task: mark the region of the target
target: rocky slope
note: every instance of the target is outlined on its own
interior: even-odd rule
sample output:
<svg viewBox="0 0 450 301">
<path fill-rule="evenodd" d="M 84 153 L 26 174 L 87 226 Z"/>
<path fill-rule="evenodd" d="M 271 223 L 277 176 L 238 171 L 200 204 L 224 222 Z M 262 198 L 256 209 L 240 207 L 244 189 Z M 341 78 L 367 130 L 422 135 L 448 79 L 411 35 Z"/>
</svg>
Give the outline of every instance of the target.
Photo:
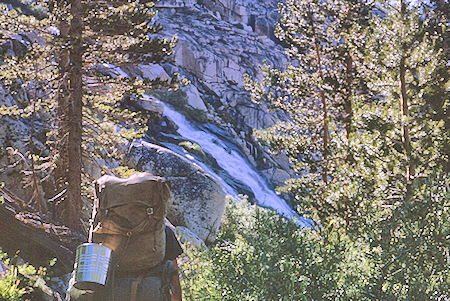
<svg viewBox="0 0 450 301">
<path fill-rule="evenodd" d="M 185 102 L 192 108 L 198 111 L 197 116 L 206 116 L 206 119 L 199 119 L 203 122 L 212 122 L 228 133 L 256 168 L 275 186 L 281 185 L 291 174 L 287 158 L 282 155 L 275 156 L 259 145 L 254 139 L 252 133 L 254 129 L 266 128 L 272 125 L 283 116 L 275 112 L 269 112 L 266 105 L 253 103 L 243 85 L 243 75 L 248 74 L 255 78 L 260 78 L 259 67 L 264 61 L 273 66 L 282 66 L 286 61 L 282 47 L 274 41 L 273 30 L 277 18 L 276 7 L 278 1 L 231 0 L 225 1 L 181 1 L 166 0 L 156 3 L 159 10 L 158 21 L 164 26 L 167 35 L 177 34 L 179 42 L 175 50 L 175 64 L 163 66 L 168 73 L 178 72 L 192 82 L 182 90 L 186 91 Z"/>
<path fill-rule="evenodd" d="M 191 241 L 199 238 L 205 241 L 213 241 L 225 204 L 224 185 L 229 185 L 237 192 L 249 195 L 250 200 L 258 201 L 252 188 L 218 166 L 213 154 L 197 149 L 195 143 L 189 148 L 184 140 L 189 140 L 176 133 L 177 125 L 164 113 L 164 103 L 170 103 L 200 128 L 226 142 L 230 149 L 244 157 L 272 187 L 280 185 L 292 175 L 287 156 L 272 154 L 253 139 L 253 130 L 270 126 L 284 117 L 276 112 L 270 112 L 265 104 L 252 103 L 248 92 L 244 88 L 243 75 L 248 74 L 256 78 L 260 78 L 259 67 L 264 61 L 273 66 L 282 66 L 286 61 L 282 48 L 272 34 L 277 17 L 276 9 L 277 1 L 233 0 L 194 1 L 190 0 L 162 0 L 157 3 L 158 14 L 157 21 L 165 27 L 164 35 L 169 36 L 178 35 L 178 43 L 174 55 L 174 62 L 163 66 L 155 65 L 140 65 L 125 72 L 152 79 L 156 77 L 167 78 L 176 71 L 191 82 L 177 92 L 148 92 L 154 95 L 139 101 L 139 109 L 158 113 L 160 118 L 155 118 L 146 139 L 153 143 L 138 142 L 131 147 L 129 155 L 129 166 L 168 177 L 172 182 L 173 199 L 168 216 L 174 224 L 181 227 Z M 28 164 L 20 155 L 28 151 L 25 143 L 28 139 L 30 125 L 24 120 L 3 117 L 0 126 L 0 149 L 3 153 L 0 159 L 6 167 L 0 174 L 0 181 L 17 183 L 21 178 L 16 173 L 21 170 L 19 164 Z M 22 50 L 27 37 L 19 35 L 7 45 L 1 45 L 3 49 L 15 53 Z M 36 146 L 40 153 L 45 153 L 45 146 L 37 141 L 45 141 L 45 132 L 37 123 L 35 136 L 41 135 L 43 139 L 36 139 Z M 0 86 L 0 104 L 9 106 L 18 101 L 9 95 L 4 94 Z M 179 155 L 187 150 L 197 159 L 198 165 Z M 24 191 L 19 191 L 19 195 L 28 200 L 31 192 L 29 188 Z M 204 172 L 199 164 L 217 173 L 213 177 Z M 92 176 L 99 176 L 100 169 L 92 167 Z M 13 149 L 5 149 L 10 146 L 20 151 L 15 153 Z M 44 195 L 45 200 L 55 196 Z M 171 146 L 172 152 L 163 146 Z M 26 92 L 22 98 L 26 100 Z"/>
</svg>

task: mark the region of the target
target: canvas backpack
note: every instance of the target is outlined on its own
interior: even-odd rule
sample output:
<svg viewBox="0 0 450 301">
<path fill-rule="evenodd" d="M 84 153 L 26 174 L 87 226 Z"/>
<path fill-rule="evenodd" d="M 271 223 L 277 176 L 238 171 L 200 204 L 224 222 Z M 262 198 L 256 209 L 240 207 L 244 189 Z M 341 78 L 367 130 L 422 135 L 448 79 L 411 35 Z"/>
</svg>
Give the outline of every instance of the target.
<svg viewBox="0 0 450 301">
<path fill-rule="evenodd" d="M 125 179 L 112 176 L 104 176 L 95 181 L 96 196 L 93 208 L 89 241 L 105 244 L 113 249 L 113 261 L 110 269 L 106 286 L 94 291 L 77 289 L 74 285 L 76 273 L 72 273 L 66 296 L 66 301 L 142 301 L 146 300 L 159 301 L 170 301 L 169 289 L 171 277 L 176 273 L 176 268 L 171 261 L 162 262 L 165 256 L 165 220 L 167 203 L 170 198 L 170 184 L 163 178 L 144 173 L 140 173 Z"/>
<path fill-rule="evenodd" d="M 154 267 L 161 263 L 165 255 L 165 220 L 167 203 L 170 198 L 170 189 L 169 184 L 164 178 L 144 173 L 139 173 L 126 179 L 107 175 L 101 177 L 95 183 L 96 199 L 94 203 L 92 224 L 91 229 L 93 242 L 100 242 L 106 245 L 110 244 L 114 250 L 113 255 L 114 268 L 120 272 L 131 272 L 144 271 Z"/>
</svg>

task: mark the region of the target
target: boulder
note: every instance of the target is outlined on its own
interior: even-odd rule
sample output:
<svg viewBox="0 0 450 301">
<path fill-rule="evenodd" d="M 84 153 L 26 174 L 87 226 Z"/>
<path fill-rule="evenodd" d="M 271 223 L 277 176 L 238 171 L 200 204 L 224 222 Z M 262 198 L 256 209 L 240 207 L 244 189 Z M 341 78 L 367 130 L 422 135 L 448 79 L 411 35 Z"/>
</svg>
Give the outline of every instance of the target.
<svg viewBox="0 0 450 301">
<path fill-rule="evenodd" d="M 8 275 L 9 269 L 6 265 L 7 264 L 2 263 L 4 262 L 0 260 L 0 276 L 5 276 L 7 273 Z"/>
<path fill-rule="evenodd" d="M 264 17 L 260 17 L 259 16 L 255 17 L 255 20 L 253 28 L 254 32 L 259 35 L 270 36 L 271 32 L 272 32 L 272 28 L 270 23 L 264 15 Z"/>
<path fill-rule="evenodd" d="M 178 239 L 184 244 L 188 244 L 193 247 L 198 249 L 201 248 L 201 249 L 206 248 L 206 246 L 203 240 L 202 240 L 195 234 L 187 228 L 182 226 L 179 226 L 175 228 L 175 233 Z"/>
<path fill-rule="evenodd" d="M 176 8 L 189 7 L 193 7 L 196 2 L 195 0 L 160 0 L 155 3 L 155 7 L 158 8 Z"/>
<path fill-rule="evenodd" d="M 168 218 L 174 226 L 183 226 L 187 228 L 205 242 L 211 242 L 215 239 L 225 207 L 225 195 L 220 185 L 213 179 L 203 171 L 200 167 L 168 149 L 143 141 L 135 141 L 130 147 L 128 154 L 128 163 L 131 168 L 144 171 L 167 178 L 171 183 L 172 198 L 168 206 Z"/>
<path fill-rule="evenodd" d="M 84 172 L 88 174 L 91 178 L 96 179 L 100 178 L 102 175 L 102 171 L 101 166 L 105 166 L 107 164 L 103 163 L 104 164 L 98 164 L 100 163 L 95 161 L 101 161 L 99 160 L 93 160 L 85 158 L 82 159 L 83 164 Z"/>
<path fill-rule="evenodd" d="M 126 107 L 133 108 L 131 109 L 142 111 L 146 111 L 152 113 L 156 113 L 157 116 L 161 116 L 164 111 L 164 106 L 162 102 L 154 97 L 144 93 L 143 97 L 139 97 L 132 95 L 127 95 L 122 99 L 121 104 Z"/>
<path fill-rule="evenodd" d="M 157 99 L 153 97 L 148 95 L 144 95 L 144 97 L 136 99 L 136 103 L 139 108 L 146 111 L 151 112 L 158 113 L 156 114 L 162 115 L 164 110 L 164 106 L 162 102 Z"/>
<path fill-rule="evenodd" d="M 180 41 L 177 46 L 174 50 L 175 54 L 175 60 L 177 65 L 184 68 L 189 71 L 195 74 L 200 73 L 200 68 L 199 63 L 195 56 L 194 51 L 190 48 L 188 43 L 184 43 L 183 41 Z"/>
<path fill-rule="evenodd" d="M 170 77 L 166 72 L 160 65 L 156 64 L 142 64 L 138 66 L 139 71 L 141 72 L 142 76 L 144 79 L 155 80 L 159 78 L 161 80 L 170 80 Z"/>
<path fill-rule="evenodd" d="M 244 125 L 256 129 L 267 128 L 273 126 L 277 120 L 276 113 L 272 112 L 269 112 L 267 108 L 264 104 L 260 104 L 260 105 L 248 102 L 248 103 L 239 104 L 235 106 L 235 107 L 242 119 Z"/>
<path fill-rule="evenodd" d="M 23 153 L 27 152 L 29 149 L 27 145 L 29 138 L 30 130 L 30 126 L 26 124 L 22 118 L 18 117 L 12 118 L 14 117 L 5 116 L 1 116 L 0 129 L 0 148 L 12 147 L 18 150 Z M 14 98 L 11 95 L 8 91 L 4 89 L 2 84 L 0 84 L 0 106 L 10 107 L 15 106 L 19 107 L 19 102 Z M 22 99 L 27 96 L 25 92 L 21 89 L 18 94 L 23 95 Z M 39 143 L 36 140 L 35 143 Z"/>
<path fill-rule="evenodd" d="M 200 94 L 198 90 L 195 86 L 191 84 L 183 88 L 183 90 L 186 94 L 188 105 L 195 109 L 197 109 L 206 112 L 208 111 L 207 107 L 206 107 L 204 102 L 200 95 Z"/>
<path fill-rule="evenodd" d="M 27 143 L 29 139 L 30 127 L 23 122 L 23 120 L 3 116 L 1 119 L 0 128 L 0 147 L 7 147 L 11 146 L 19 150 L 24 153 L 28 151 Z"/>
<path fill-rule="evenodd" d="M 7 40 L 1 44 L 0 45 L 0 54 L 3 54 L 10 57 L 16 56 L 21 57 L 25 55 L 28 51 L 28 46 L 29 48 L 30 43 L 27 39 L 22 36 L 18 35 L 15 35 L 15 36 L 8 40 Z"/>
<path fill-rule="evenodd" d="M 238 70 L 227 67 L 226 67 L 224 68 L 223 69 L 223 73 L 225 77 L 229 82 L 237 84 L 240 86 L 243 86 L 244 82 L 243 77 L 243 72 Z"/>
<path fill-rule="evenodd" d="M 293 177 L 295 175 L 295 171 L 294 173 L 291 168 L 291 164 L 288 157 L 285 152 L 284 152 L 277 154 L 272 153 L 268 150 L 265 151 L 266 155 L 269 156 L 270 154 L 270 159 L 273 161 L 275 166 L 278 166 L 278 168 L 282 169 L 288 172 L 290 172 L 290 176 Z"/>
</svg>

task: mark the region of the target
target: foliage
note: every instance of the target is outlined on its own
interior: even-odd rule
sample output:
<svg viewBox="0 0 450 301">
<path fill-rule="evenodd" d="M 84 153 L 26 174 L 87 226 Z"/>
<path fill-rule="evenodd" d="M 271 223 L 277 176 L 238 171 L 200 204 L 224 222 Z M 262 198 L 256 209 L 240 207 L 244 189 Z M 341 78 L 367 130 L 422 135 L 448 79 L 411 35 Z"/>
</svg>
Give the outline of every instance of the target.
<svg viewBox="0 0 450 301">
<path fill-rule="evenodd" d="M 376 233 L 366 233 L 367 237 L 348 236 L 335 224 L 331 223 L 316 229 L 298 228 L 295 223 L 286 220 L 269 210 L 251 206 L 246 202 L 235 203 L 229 200 L 226 208 L 225 219 L 216 243 L 207 250 L 187 250 L 189 260 L 181 265 L 183 293 L 186 300 L 441 300 L 448 297 L 449 281 L 446 269 L 448 265 L 448 247 L 445 242 L 449 232 L 448 213 L 448 193 L 444 182 L 432 183 L 426 180 L 421 187 L 424 199 L 414 201 L 420 204 L 420 208 L 409 206 L 403 207 L 390 222 L 396 222 L 395 237 L 388 247 L 379 245 L 376 241 Z M 412 214 L 419 216 L 414 223 L 407 219 Z M 441 200 L 447 195 L 447 203 L 442 205 Z"/>
<path fill-rule="evenodd" d="M 92 166 L 99 166 L 106 171 L 108 166 L 115 166 L 123 164 L 123 145 L 129 141 L 143 136 L 147 130 L 148 115 L 135 111 L 130 101 L 137 97 L 128 97 L 127 106 L 122 105 L 125 98 L 130 95 L 140 96 L 147 90 L 176 88 L 177 74 L 167 81 L 158 79 L 148 80 L 133 71 L 132 67 L 141 64 L 162 64 L 169 61 L 176 42 L 176 36 L 171 39 L 163 38 L 161 34 L 162 28 L 154 19 L 156 15 L 153 2 L 149 1 L 83 1 L 80 12 L 83 20 L 82 34 L 83 38 L 81 73 L 82 77 L 82 119 L 78 125 L 82 130 L 82 157 L 77 159 L 84 164 L 83 187 L 87 187 L 92 181 L 87 171 Z M 67 188 L 68 162 L 68 138 L 76 118 L 70 111 L 73 91 L 68 88 L 71 84 L 68 74 L 73 71 L 71 66 L 75 63 L 72 56 L 76 42 L 69 21 L 74 19 L 70 1 L 34 1 L 26 5 L 28 11 L 36 8 L 46 13 L 38 18 L 32 15 L 21 14 L 21 8 L 10 10 L 1 3 L 0 27 L 2 31 L 0 38 L 2 45 L 0 53 L 4 63 L 0 65 L 0 80 L 7 92 L 15 98 L 14 104 L 0 107 L 1 116 L 46 121 L 47 145 L 53 151 L 40 166 L 47 169 L 46 174 L 51 174 L 55 180 L 55 192 L 47 191 L 49 199 Z M 62 205 L 67 197 L 62 193 L 57 203 Z M 90 197 L 90 192 L 83 189 L 82 193 L 85 198 Z M 30 144 L 32 144 L 33 133 L 31 133 Z"/>
<path fill-rule="evenodd" d="M 136 170 L 129 168 L 126 166 L 121 166 L 114 169 L 113 170 L 115 175 L 116 173 L 119 177 L 126 178 L 127 178 L 131 176 L 136 173 Z"/>
<path fill-rule="evenodd" d="M 12 274 L 4 276 L 1 280 L 0 278 L 0 300 L 9 301 L 17 301 L 21 300 L 21 296 L 25 293 L 25 289 L 23 288 L 20 289 L 18 284 L 17 277 Z"/>
<path fill-rule="evenodd" d="M 373 269 L 366 255 L 368 247 L 353 243 L 344 235 L 336 231 L 331 231 L 332 225 L 322 230 L 322 236 L 313 229 L 299 229 L 295 223 L 286 220 L 271 211 L 250 206 L 244 202 L 237 204 L 228 202 L 226 213 L 226 221 L 221 230 L 217 244 L 207 251 L 197 251 L 190 255 L 190 261 L 183 267 L 184 295 L 188 300 L 329 300 L 368 299 L 364 292 L 364 284 Z"/>
<path fill-rule="evenodd" d="M 329 194 L 329 184 L 344 188 L 349 178 L 336 176 L 335 169 L 350 168 L 353 161 L 350 147 L 354 131 L 354 103 L 364 95 L 371 95 L 366 86 L 366 80 L 354 65 L 356 58 L 353 49 L 363 49 L 365 38 L 362 28 L 367 24 L 369 5 L 364 1 L 292 1 L 279 4 L 281 19 L 275 32 L 276 37 L 288 45 L 286 53 L 290 61 L 283 70 L 262 66 L 263 79 L 259 83 L 246 76 L 246 88 L 251 91 L 254 100 L 268 102 L 272 109 L 281 110 L 287 113 L 289 117 L 268 129 L 255 131 L 255 136 L 269 145 L 273 151 L 285 151 L 291 160 L 293 170 L 300 176 L 291 182 L 287 189 L 297 194 L 301 211 L 309 211 L 314 213 L 314 218 L 322 219 L 331 214 L 343 216 L 351 205 L 351 201 L 336 203 Z"/>
<path fill-rule="evenodd" d="M 328 1 L 305 0 L 301 1 L 287 1 L 280 5 L 281 19 L 276 32 L 277 37 L 288 45 L 286 52 L 292 62 L 283 70 L 262 66 L 263 78 L 260 83 L 247 78 L 246 84 L 255 100 L 268 102 L 273 108 L 286 112 L 290 117 L 271 128 L 257 131 L 256 136 L 265 142 L 275 151 L 286 151 L 297 174 L 278 190 L 293 192 L 298 202 L 297 212 L 310 212 L 310 216 L 322 225 L 334 224 L 353 243 L 367 247 L 366 257 L 372 269 L 363 286 L 366 297 L 378 300 L 446 299 L 449 281 L 444 268 L 449 265 L 448 248 L 443 238 L 449 235 L 448 209 L 449 201 L 448 171 L 449 161 L 448 77 L 442 70 L 448 53 L 445 44 L 448 22 L 441 6 L 436 2 L 376 1 L 372 7 L 369 2 L 340 0 Z"/>
<path fill-rule="evenodd" d="M 187 151 L 201 158 L 205 163 L 210 164 L 206 155 L 201 146 L 195 143 L 187 141 L 183 141 L 178 144 L 178 145 L 182 147 Z"/>
<path fill-rule="evenodd" d="M 4 274 L 0 274 L 0 300 L 5 301 L 9 301 L 30 300 L 28 298 L 35 287 L 39 286 L 39 279 L 45 276 L 46 270 L 45 268 L 41 268 L 37 269 L 28 264 L 17 265 L 13 263 L 16 257 L 10 258 L 0 250 L 0 261 L 9 269 Z"/>
<path fill-rule="evenodd" d="M 365 241 L 379 251 L 371 254 L 371 258 L 377 270 L 376 276 L 370 279 L 370 290 L 375 299 L 392 300 L 415 300 L 419 299 L 434 300 L 447 299 L 450 281 L 448 273 L 449 260 L 448 255 L 449 250 L 447 242 L 450 231 L 449 214 L 450 196 L 448 188 L 450 183 L 447 177 L 437 176 L 433 178 L 421 179 L 417 184 L 415 197 L 409 203 L 403 203 L 397 207 L 383 220 L 367 228 L 361 235 Z"/>
</svg>

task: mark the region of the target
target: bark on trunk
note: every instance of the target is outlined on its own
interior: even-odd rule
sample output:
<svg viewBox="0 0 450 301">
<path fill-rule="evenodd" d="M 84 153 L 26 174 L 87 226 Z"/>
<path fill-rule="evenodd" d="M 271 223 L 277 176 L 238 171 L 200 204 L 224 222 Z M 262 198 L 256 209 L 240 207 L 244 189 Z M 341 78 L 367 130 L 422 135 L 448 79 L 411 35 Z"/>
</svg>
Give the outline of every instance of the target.
<svg viewBox="0 0 450 301">
<path fill-rule="evenodd" d="M 324 90 L 319 86 L 319 96 L 321 100 L 322 106 L 323 129 L 322 138 L 322 154 L 323 158 L 322 165 L 322 181 L 325 187 L 327 186 L 328 168 L 328 112 L 326 99 Z M 324 77 L 321 60 L 320 45 L 315 26 L 315 22 L 313 13 L 309 10 L 309 21 L 313 31 L 313 35 L 315 50 L 318 71 L 321 80 L 323 83 Z"/>
<path fill-rule="evenodd" d="M 407 163 L 406 168 L 406 186 L 405 201 L 409 202 L 413 196 L 415 180 L 415 163 L 412 157 L 412 150 L 410 134 L 409 129 L 409 112 L 406 88 L 406 60 L 405 55 L 406 54 L 402 53 L 399 69 L 400 69 L 399 81 L 400 93 L 400 103 L 402 119 L 401 125 L 401 129 L 402 141 L 405 152 L 405 158 Z M 402 0 L 400 0 L 401 9 L 402 27 L 403 25 L 403 18 L 405 14 L 406 7 Z M 403 38 L 403 31 L 402 36 Z"/>
<path fill-rule="evenodd" d="M 406 58 L 402 57 L 400 63 L 400 97 L 402 120 L 401 127 L 402 137 L 402 141 L 405 152 L 405 158 L 407 163 L 406 168 L 406 186 L 405 201 L 410 201 L 413 195 L 414 186 L 415 178 L 415 165 L 414 161 L 412 157 L 412 149 L 408 123 L 409 123 L 409 112 L 406 91 L 406 85 L 405 76 L 406 72 L 405 67 L 405 59 Z"/>
<path fill-rule="evenodd" d="M 69 34 L 71 43 L 70 58 L 70 68 L 69 73 L 70 89 L 69 122 L 68 149 L 68 176 L 67 197 L 65 201 L 65 221 L 68 226 L 79 229 L 81 225 L 80 220 L 81 207 L 82 203 L 81 198 L 81 156 L 82 128 L 82 109 L 83 105 L 82 100 L 83 95 L 82 86 L 82 55 L 83 51 L 82 36 L 83 26 L 81 13 L 82 9 L 80 0 L 73 0 L 71 4 L 71 13 L 72 17 Z"/>
<path fill-rule="evenodd" d="M 328 154 L 327 156 L 328 148 L 328 113 L 326 100 L 324 91 L 320 88 L 320 96 L 322 105 L 323 129 L 323 134 L 322 138 L 323 142 L 323 149 L 322 156 L 323 154 L 322 175 L 322 180 L 325 185 L 327 185 L 328 163 Z M 319 74 L 322 81 L 324 80 L 323 70 L 321 64 L 321 58 L 319 46 L 319 42 L 317 36 L 315 36 L 315 48 Z"/>
<path fill-rule="evenodd" d="M 67 188 L 67 181 L 66 177 L 68 168 L 67 148 L 68 138 L 68 117 L 69 99 L 70 93 L 68 76 L 69 64 L 69 51 L 68 47 L 63 47 L 60 51 L 58 58 L 58 67 L 61 78 L 59 84 L 58 90 L 57 113 L 56 124 L 58 129 L 56 147 L 59 156 L 56 162 L 56 167 L 54 173 L 54 177 L 56 185 L 56 189 L 55 194 L 59 193 Z M 69 24 L 65 21 L 60 21 L 58 28 L 60 33 L 59 37 L 63 43 L 68 43 L 69 29 Z"/>
<path fill-rule="evenodd" d="M 345 119 L 344 118 L 346 132 L 346 136 L 348 143 L 350 140 L 350 134 L 352 133 L 353 129 L 352 125 L 353 113 L 352 105 L 351 100 L 353 76 L 352 73 L 352 66 L 353 64 L 352 59 L 349 55 L 346 59 L 346 82 L 347 86 L 346 89 L 346 93 L 344 101 Z"/>
</svg>

